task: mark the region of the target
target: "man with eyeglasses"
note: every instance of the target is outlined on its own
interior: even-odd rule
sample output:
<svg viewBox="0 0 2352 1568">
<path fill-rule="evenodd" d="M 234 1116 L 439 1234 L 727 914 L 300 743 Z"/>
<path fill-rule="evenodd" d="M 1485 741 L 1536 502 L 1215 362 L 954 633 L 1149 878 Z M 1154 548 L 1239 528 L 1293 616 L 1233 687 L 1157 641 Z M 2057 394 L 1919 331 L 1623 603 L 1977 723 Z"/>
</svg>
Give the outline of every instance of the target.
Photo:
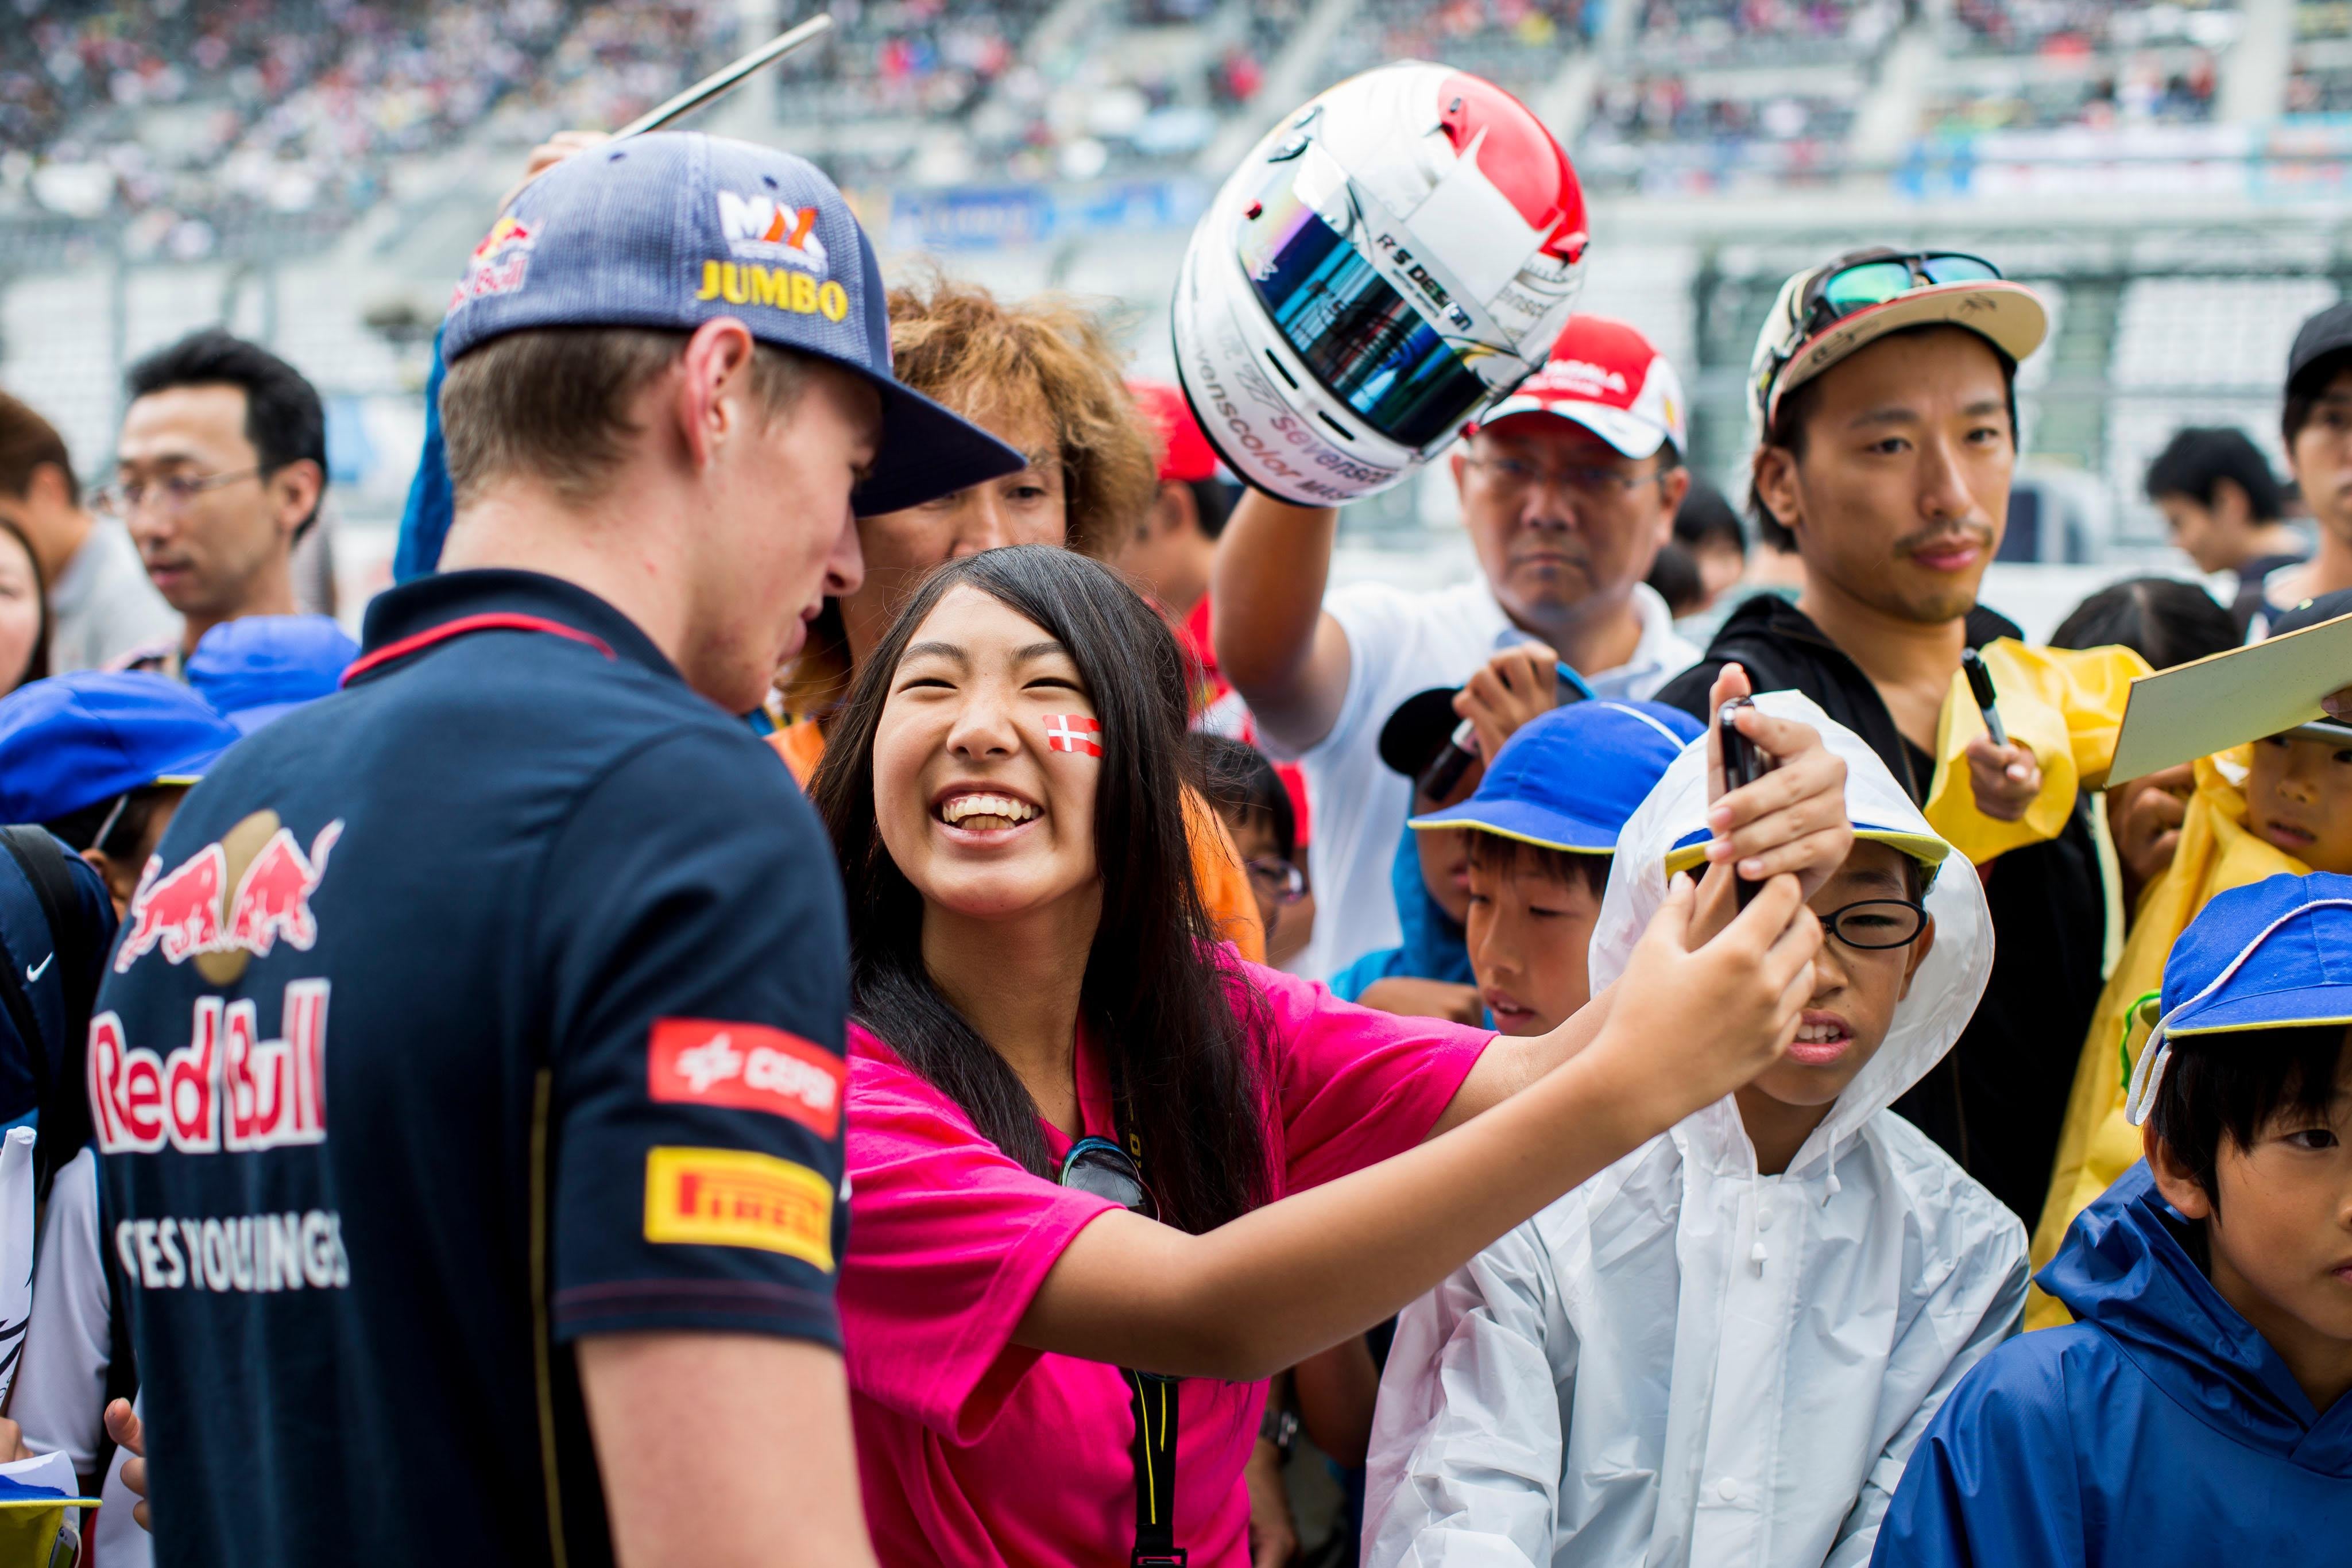
<svg viewBox="0 0 2352 1568">
<path fill-rule="evenodd" d="M 2022 632 L 1977 601 L 1980 581 L 2001 540 L 2017 450 L 2014 371 L 2044 340 L 2048 315 L 2037 296 L 1978 256 L 1876 249 L 1853 253 L 1788 279 L 1760 334 L 1750 373 L 1751 414 L 1761 435 L 1752 459 L 1750 510 L 1766 542 L 1794 541 L 1806 583 L 1794 602 L 1763 595 L 1745 602 L 1720 627 L 1703 662 L 1665 686 L 1659 698 L 1704 717 L 1711 682 L 1725 662 L 1738 661 L 1758 690 L 1797 689 L 1868 742 L 1916 802 L 1926 802 L 1936 770 L 1938 726 L 1964 650 Z M 1998 946 L 1986 996 L 1952 1053 L 1895 1106 L 2022 1218 L 2039 1214 L 2080 1044 L 2100 988 L 2106 912 L 2086 793 L 2058 837 L 2008 852 L 1983 868 Z M 2030 750 L 1977 737 L 1965 754 L 1975 799 L 1986 814 L 2014 821 L 2037 796 L 2042 779 Z"/>
<path fill-rule="evenodd" d="M 1487 687 L 1551 689 L 1552 666 L 1565 661 L 1601 696 L 1646 698 L 1698 653 L 1675 633 L 1665 603 L 1644 581 L 1687 486 L 1685 406 L 1675 371 L 1637 329 L 1619 320 L 1582 315 L 1571 318 L 1543 369 L 1470 430 L 1451 462 L 1479 573 L 1471 582 L 1433 591 L 1359 583 L 1325 594 L 1339 518 L 1335 509 L 1293 507 L 1253 491 L 1238 506 L 1222 538 L 1213 578 L 1215 647 L 1223 672 L 1249 704 L 1269 751 L 1302 761 L 1314 803 L 1318 916 L 1301 971 L 1323 978 L 1363 953 L 1397 945 L 1401 932 L 1389 886 L 1392 849 L 1410 806 L 1410 781 L 1381 765 L 1377 745 L 1383 722 L 1407 696 L 1434 686 L 1465 686 L 1457 707 L 1467 716 Z"/>
<path fill-rule="evenodd" d="M 152 584 L 183 619 L 178 640 L 148 645 L 125 662 L 177 677 L 187 653 L 214 625 L 251 615 L 292 615 L 298 610 L 291 563 L 295 544 L 314 525 L 327 480 L 324 414 L 318 392 L 299 372 L 277 355 L 217 328 L 193 334 L 134 364 L 126 381 L 131 401 L 118 438 L 116 478 L 98 497 L 99 506 L 125 523 Z"/>
</svg>

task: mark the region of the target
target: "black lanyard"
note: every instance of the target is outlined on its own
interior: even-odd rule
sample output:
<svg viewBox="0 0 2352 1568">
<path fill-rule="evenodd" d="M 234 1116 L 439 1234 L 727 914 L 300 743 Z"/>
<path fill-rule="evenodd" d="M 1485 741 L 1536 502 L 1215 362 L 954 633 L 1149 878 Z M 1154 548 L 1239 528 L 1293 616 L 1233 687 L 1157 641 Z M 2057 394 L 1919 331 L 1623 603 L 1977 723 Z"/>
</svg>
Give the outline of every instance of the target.
<svg viewBox="0 0 2352 1568">
<path fill-rule="evenodd" d="M 1187 1553 L 1174 1541 L 1175 1465 L 1179 1426 L 1179 1381 L 1174 1378 L 1121 1367 L 1134 1425 L 1130 1448 L 1136 1487 L 1136 1528 L 1129 1568 L 1187 1568 Z M 1099 1136 L 1081 1137 L 1063 1157 L 1060 1184 L 1103 1197 L 1147 1218 L 1157 1218 L 1150 1194 L 1141 1178 L 1139 1143 L 1131 1136 L 1127 1146 Z"/>
<path fill-rule="evenodd" d="M 1173 1517 L 1180 1385 L 1178 1379 L 1121 1368 L 1129 1391 L 1135 1430 L 1130 1450 L 1136 1479 L 1136 1528 L 1129 1568 L 1187 1568 L 1187 1552 L 1174 1542 Z"/>
</svg>

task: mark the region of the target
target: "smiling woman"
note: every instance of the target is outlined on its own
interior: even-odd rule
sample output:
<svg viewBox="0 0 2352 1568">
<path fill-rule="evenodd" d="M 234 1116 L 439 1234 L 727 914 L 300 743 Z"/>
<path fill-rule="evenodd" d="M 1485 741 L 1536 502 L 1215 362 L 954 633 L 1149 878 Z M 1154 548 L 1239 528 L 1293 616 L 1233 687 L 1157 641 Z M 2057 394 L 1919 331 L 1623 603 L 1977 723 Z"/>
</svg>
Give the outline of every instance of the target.
<svg viewBox="0 0 2352 1568">
<path fill-rule="evenodd" d="M 1760 1068 L 1794 1028 L 1818 932 L 1786 875 L 1699 949 L 1685 886 L 1638 954 L 1633 982 L 1546 1035 L 1522 1040 L 1347 1006 L 1320 988 L 1246 962 L 1212 936 L 1186 842 L 1186 677 L 1175 640 L 1152 608 L 1106 567 L 1061 548 L 989 550 L 946 564 L 922 585 L 864 664 L 813 785 L 853 894 L 848 1160 L 852 1218 L 839 1288 L 866 1509 L 882 1562 L 1059 1566 L 1181 1547 L 1202 1568 L 1246 1563 L 1249 1502 L 1243 1478 L 1271 1374 L 1384 1319 L 1502 1230 Z M 1829 779 L 1801 761 L 1771 776 L 1772 799 L 1726 797 L 1736 828 L 1805 816 Z"/>
</svg>

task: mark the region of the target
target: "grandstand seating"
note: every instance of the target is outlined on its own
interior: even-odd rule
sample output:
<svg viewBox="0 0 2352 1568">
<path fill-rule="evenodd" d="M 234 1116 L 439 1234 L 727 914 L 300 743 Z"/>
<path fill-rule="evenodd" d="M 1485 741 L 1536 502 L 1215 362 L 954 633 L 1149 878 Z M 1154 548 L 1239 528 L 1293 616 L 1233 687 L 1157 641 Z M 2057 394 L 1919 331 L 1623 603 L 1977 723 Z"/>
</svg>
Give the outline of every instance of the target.
<svg viewBox="0 0 2352 1568">
<path fill-rule="evenodd" d="M 1123 301 L 1146 362 L 1165 357 L 1161 316 L 1188 219 L 1218 173 L 1213 151 L 1272 121 L 1266 83 L 1302 95 L 1389 58 L 1433 58 L 1501 80 L 1557 121 L 1612 228 L 1593 251 L 1586 305 L 1638 321 L 1686 371 L 1701 424 L 1695 456 L 1732 471 L 1746 442 L 1741 388 L 1748 341 L 1786 257 L 1739 255 L 1740 236 L 1641 227 L 1648 204 L 1611 198 L 1801 194 L 1773 219 L 1801 225 L 1814 193 L 1842 204 L 1820 226 L 1910 232 L 1911 200 L 2032 188 L 2038 160 L 2078 160 L 2095 190 L 2137 159 L 2139 188 L 2171 189 L 2171 159 L 2223 183 L 2276 117 L 2318 152 L 2305 189 L 2341 193 L 2352 104 L 2352 0 L 830 0 L 835 34 L 734 102 L 734 120 L 818 158 L 898 247 L 971 240 L 950 265 L 1012 288 L 1054 281 Z M 346 398 L 414 401 L 415 353 L 362 323 L 365 307 L 404 287 L 434 308 L 457 231 L 476 232 L 482 169 L 514 167 L 524 147 L 560 128 L 617 124 L 744 47 L 746 26 L 789 22 L 809 0 L 8 0 L 30 48 L 0 52 L 0 382 L 37 393 L 87 462 L 104 456 L 122 362 L 223 307 Z M 2295 319 L 2336 294 L 2335 259 L 2224 255 L 2203 228 L 2186 253 L 2122 258 L 2059 239 L 2033 256 L 2067 325 L 2020 382 L 2030 440 L 2104 479 L 2134 527 L 2153 529 L 2137 492 L 2143 464 L 2179 423 L 2238 420 L 2274 451 L 2275 377 Z M 428 231 L 416 271 L 434 281 L 360 279 L 323 257 L 338 233 L 362 214 Z M 2269 97 L 2233 91 L 2261 18 L 2273 24 Z M 1068 215 L 1097 199 L 1159 215 L 1148 233 Z M 2187 263 L 2236 277 L 2153 277 Z M 1923 163 L 1976 179 L 1912 180 Z M 1029 225 L 1024 201 L 1064 215 Z M 460 172 L 476 184 L 442 200 Z"/>
<path fill-rule="evenodd" d="M 1902 8 L 1891 0 L 1643 0 L 1635 45 L 1645 62 L 1685 65 L 1812 63 L 1829 59 L 1870 58 L 1887 41 L 1900 19 Z"/>
</svg>

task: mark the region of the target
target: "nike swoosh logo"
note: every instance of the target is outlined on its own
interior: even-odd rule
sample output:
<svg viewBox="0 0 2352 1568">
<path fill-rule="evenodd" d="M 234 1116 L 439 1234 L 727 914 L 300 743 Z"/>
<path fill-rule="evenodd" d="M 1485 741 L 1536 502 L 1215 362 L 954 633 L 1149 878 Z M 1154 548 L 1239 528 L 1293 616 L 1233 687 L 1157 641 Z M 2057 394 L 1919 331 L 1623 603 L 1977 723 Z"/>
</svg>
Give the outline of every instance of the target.
<svg viewBox="0 0 2352 1568">
<path fill-rule="evenodd" d="M 54 960 L 55 955 L 54 950 L 38 967 L 26 967 L 26 977 L 27 984 L 36 982 Z"/>
</svg>

